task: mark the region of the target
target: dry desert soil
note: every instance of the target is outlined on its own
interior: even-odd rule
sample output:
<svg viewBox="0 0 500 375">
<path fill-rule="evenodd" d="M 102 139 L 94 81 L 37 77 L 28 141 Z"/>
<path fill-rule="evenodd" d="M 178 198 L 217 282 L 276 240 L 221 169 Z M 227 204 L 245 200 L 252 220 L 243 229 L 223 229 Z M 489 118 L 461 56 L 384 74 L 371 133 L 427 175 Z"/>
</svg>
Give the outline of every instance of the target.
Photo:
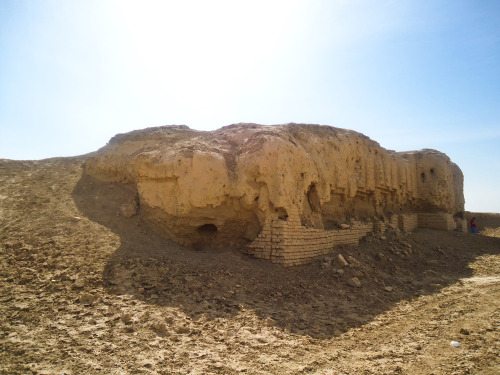
<svg viewBox="0 0 500 375">
<path fill-rule="evenodd" d="M 286 268 L 253 258 L 234 249 L 214 250 L 195 250 L 179 246 L 152 231 L 139 215 L 128 218 L 120 215 L 120 206 L 136 193 L 126 186 L 102 183 L 85 175 L 84 156 L 36 161 L 0 160 L 0 374 L 386 374 L 500 374 L 500 237 L 500 215 L 478 215 L 478 224 L 484 235 L 419 229 L 409 234 L 392 231 L 382 236 L 369 236 L 356 247 L 346 246 L 337 250 L 349 263 L 344 268 L 328 257 L 300 267 Z M 348 280 L 354 276 L 362 282 L 360 287 L 350 286 Z M 449 344 L 458 341 L 458 348 Z"/>
</svg>

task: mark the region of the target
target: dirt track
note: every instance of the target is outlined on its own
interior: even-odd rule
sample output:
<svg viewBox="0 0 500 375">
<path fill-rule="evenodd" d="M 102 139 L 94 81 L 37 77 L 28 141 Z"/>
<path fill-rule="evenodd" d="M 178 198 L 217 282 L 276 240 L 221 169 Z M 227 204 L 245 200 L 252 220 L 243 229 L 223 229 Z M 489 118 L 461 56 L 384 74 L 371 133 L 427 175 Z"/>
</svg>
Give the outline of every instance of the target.
<svg viewBox="0 0 500 375">
<path fill-rule="evenodd" d="M 340 268 L 321 259 L 310 265 L 287 269 L 254 259 L 232 249 L 196 251 L 181 247 L 155 234 L 136 216 L 127 219 L 119 215 L 119 206 L 135 192 L 120 185 L 105 185 L 84 175 L 81 157 L 30 162 L 0 161 L 0 374 L 303 374 L 500 374 L 500 239 L 463 233 L 419 230 L 410 235 L 393 232 L 382 238 L 370 236 L 358 248 L 346 247 L 338 250 L 348 259 L 349 267 Z M 350 287 L 346 281 L 354 275 L 361 280 L 362 288 Z M 450 345 L 452 339 L 460 343 L 459 349 Z"/>
</svg>

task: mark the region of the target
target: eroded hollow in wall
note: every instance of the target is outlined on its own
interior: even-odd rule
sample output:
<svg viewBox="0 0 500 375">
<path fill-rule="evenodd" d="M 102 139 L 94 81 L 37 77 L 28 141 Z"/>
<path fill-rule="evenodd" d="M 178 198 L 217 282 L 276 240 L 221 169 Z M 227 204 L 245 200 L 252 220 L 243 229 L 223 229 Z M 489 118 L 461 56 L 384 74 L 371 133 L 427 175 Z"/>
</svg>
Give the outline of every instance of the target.
<svg viewBox="0 0 500 375">
<path fill-rule="evenodd" d="M 322 218 L 321 213 L 321 200 L 320 200 L 316 185 L 316 182 L 311 182 L 305 194 L 305 198 L 302 209 L 301 221 L 303 225 L 319 229 L 323 229 L 324 227 Z"/>
<path fill-rule="evenodd" d="M 309 188 L 309 189 L 307 193 L 307 197 L 310 208 L 312 212 L 320 212 L 321 210 L 321 204 L 316 187 L 317 186 L 313 183 L 312 183 Z"/>
<path fill-rule="evenodd" d="M 350 220 L 353 219 L 364 221 L 368 221 L 377 215 L 377 206 L 375 194 L 358 191 L 356 195 L 350 198 L 345 194 L 333 192 L 331 194 L 330 201 L 324 203 L 321 207 L 321 218 L 324 229 L 329 230 L 337 229 Z"/>
<path fill-rule="evenodd" d="M 276 214 L 279 220 L 287 220 L 288 216 L 288 214 L 285 208 L 281 207 L 279 207 L 275 209 Z"/>
<path fill-rule="evenodd" d="M 197 237 L 198 237 L 196 241 L 194 241 L 193 246 L 194 248 L 199 249 L 206 247 L 213 247 L 218 229 L 216 225 L 211 223 L 207 223 L 200 226 L 196 229 Z"/>
<path fill-rule="evenodd" d="M 345 202 L 345 196 L 341 194 L 337 194 L 333 192 L 331 192 L 330 200 L 322 205 L 321 213 L 323 224 L 324 229 L 327 230 L 338 229 L 339 225 L 343 220 L 345 216 L 345 208 L 344 210 Z"/>
<path fill-rule="evenodd" d="M 197 228 L 197 232 L 201 235 L 211 235 L 217 232 L 217 226 L 213 224 L 203 224 Z"/>
<path fill-rule="evenodd" d="M 179 243 L 186 246 L 198 248 L 225 248 L 229 247 L 244 248 L 257 237 L 262 228 L 262 224 L 253 207 L 247 208 L 239 207 L 238 211 L 227 205 L 214 208 L 200 208 L 191 211 L 182 216 L 171 215 L 159 208 L 152 208 L 144 204 L 141 213 L 147 222 L 159 232 Z M 286 211 L 281 212 L 286 215 Z"/>
</svg>

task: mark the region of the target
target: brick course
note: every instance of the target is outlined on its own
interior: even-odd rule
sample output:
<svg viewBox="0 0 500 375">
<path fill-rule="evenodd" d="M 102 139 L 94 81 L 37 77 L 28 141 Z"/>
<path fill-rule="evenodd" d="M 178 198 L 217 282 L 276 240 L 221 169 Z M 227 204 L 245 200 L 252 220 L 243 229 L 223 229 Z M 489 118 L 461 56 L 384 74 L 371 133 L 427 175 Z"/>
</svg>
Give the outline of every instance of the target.
<svg viewBox="0 0 500 375">
<path fill-rule="evenodd" d="M 278 220 L 271 223 L 266 223 L 263 229 L 257 238 L 250 246 L 250 251 L 256 258 L 269 259 L 274 263 L 282 264 L 285 266 L 294 266 L 308 263 L 313 259 L 319 256 L 330 254 L 334 251 L 334 246 L 344 244 L 358 244 L 359 240 L 367 234 L 373 231 L 373 224 L 356 222 L 352 224 L 350 229 L 328 230 L 308 228 L 301 225 L 298 213 L 296 212 L 290 214 L 287 220 Z"/>
<path fill-rule="evenodd" d="M 418 228 L 426 228 L 440 230 L 449 231 L 457 229 L 457 225 L 451 214 L 445 213 L 422 213 L 418 215 Z"/>
<path fill-rule="evenodd" d="M 258 236 L 249 246 L 248 251 L 257 258 L 266 259 L 285 266 L 294 266 L 308 263 L 317 257 L 333 253 L 335 246 L 346 244 L 358 244 L 360 239 L 372 232 L 384 232 L 387 225 L 381 222 L 371 223 L 353 222 L 348 229 L 326 230 L 302 227 L 298 211 L 294 210 L 286 220 L 278 220 L 266 223 Z M 466 221 L 462 219 L 454 219 L 451 214 L 438 213 L 436 214 L 410 214 L 392 215 L 389 219 L 389 225 L 404 231 L 409 232 L 418 228 L 426 228 L 449 231 L 458 229 L 462 231 L 467 229 Z"/>
</svg>

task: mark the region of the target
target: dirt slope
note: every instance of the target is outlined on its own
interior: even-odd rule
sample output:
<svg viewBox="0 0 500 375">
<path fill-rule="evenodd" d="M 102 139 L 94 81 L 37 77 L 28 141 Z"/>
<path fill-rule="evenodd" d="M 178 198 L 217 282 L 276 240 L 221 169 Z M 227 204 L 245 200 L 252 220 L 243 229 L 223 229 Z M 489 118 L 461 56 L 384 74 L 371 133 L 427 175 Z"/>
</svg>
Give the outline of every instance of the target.
<svg viewBox="0 0 500 375">
<path fill-rule="evenodd" d="M 231 249 L 197 251 L 181 247 L 151 231 L 137 216 L 126 218 L 120 214 L 120 205 L 135 195 L 133 190 L 121 185 L 105 185 L 84 175 L 82 157 L 31 162 L 0 161 L 0 374 L 323 374 L 496 374 L 500 372 L 500 238 L 461 233 L 419 230 L 412 234 L 390 233 L 383 238 L 369 237 L 359 247 L 338 249 L 349 265 L 342 267 L 335 258 L 322 259 L 310 265 L 288 269 L 255 259 Z M 354 277 L 360 279 L 361 287 L 350 287 L 349 280 Z M 449 346 L 452 340 L 459 341 L 460 348 Z"/>
</svg>

